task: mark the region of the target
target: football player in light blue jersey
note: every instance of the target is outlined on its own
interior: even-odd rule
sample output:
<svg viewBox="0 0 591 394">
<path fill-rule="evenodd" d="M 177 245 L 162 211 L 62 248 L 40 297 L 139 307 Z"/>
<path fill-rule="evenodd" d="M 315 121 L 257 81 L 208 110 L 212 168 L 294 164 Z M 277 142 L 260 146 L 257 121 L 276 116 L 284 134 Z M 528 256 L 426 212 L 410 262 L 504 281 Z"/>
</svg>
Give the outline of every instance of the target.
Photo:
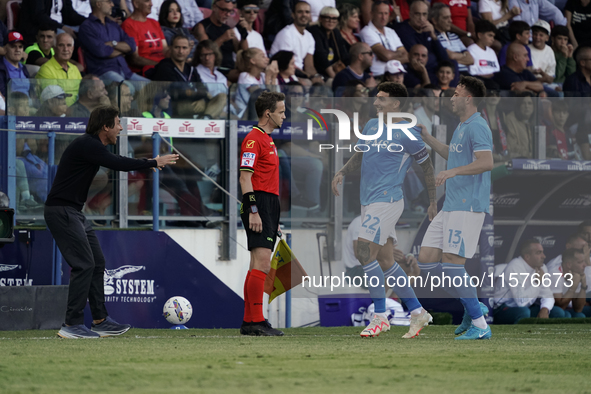
<svg viewBox="0 0 591 394">
<path fill-rule="evenodd" d="M 465 309 L 462 323 L 455 331 L 456 335 L 465 333 L 454 339 L 465 340 L 491 338 L 491 331 L 482 314 L 488 314 L 488 308 L 483 304 L 478 302 L 476 289 L 472 284 L 464 268 L 465 261 L 473 256 L 475 252 L 485 215 L 489 210 L 491 177 L 490 172 L 493 167 L 492 146 L 492 133 L 486 122 L 476 108 L 486 93 L 485 85 L 477 78 L 462 76 L 454 95 L 451 99 L 453 112 L 460 117 L 460 123 L 454 132 L 449 146 L 440 142 L 423 128 L 422 135 L 425 142 L 436 152 L 448 161 L 446 170 L 439 173 L 436 179 L 436 186 L 446 184 L 446 196 L 443 208 L 431 223 L 424 237 L 419 254 L 419 265 L 423 271 L 440 268 L 442 277 L 452 279 L 442 280 L 444 289 L 451 295 L 460 299 Z M 455 277 L 460 277 L 462 285 L 453 287 Z M 439 261 L 443 263 L 437 268 Z"/>
<path fill-rule="evenodd" d="M 387 113 L 399 113 L 408 96 L 406 88 L 402 85 L 390 82 L 380 83 L 374 105 L 379 113 L 383 114 L 384 118 L 372 119 L 365 126 L 363 133 L 368 139 L 361 139 L 356 146 L 356 152 L 340 171 L 336 173 L 332 183 L 333 194 L 340 195 L 338 185 L 342 184 L 343 177 L 357 170 L 361 169 L 361 211 L 362 223 L 355 253 L 367 276 L 367 282 L 375 307 L 375 315 L 366 329 L 361 332 L 361 337 L 373 337 L 390 329 L 385 306 L 385 284 L 393 286 L 395 291 L 411 312 L 411 322 L 409 332 L 402 338 L 412 338 L 418 335 L 422 328 L 432 321 L 432 317 L 421 305 L 417 299 L 406 274 L 393 258 L 393 249 L 396 239 L 395 226 L 404 209 L 402 185 L 412 159 L 416 160 L 423 170 L 430 200 L 428 211 L 430 221 L 437 215 L 436 195 L 434 171 L 426 148 L 420 136 L 420 127 L 410 127 L 408 122 L 401 118 L 393 118 L 391 122 L 399 125 L 391 131 L 392 140 L 388 140 L 387 126 L 380 119 L 388 119 Z M 378 134 L 381 128 L 383 134 L 372 141 L 371 136 Z"/>
</svg>

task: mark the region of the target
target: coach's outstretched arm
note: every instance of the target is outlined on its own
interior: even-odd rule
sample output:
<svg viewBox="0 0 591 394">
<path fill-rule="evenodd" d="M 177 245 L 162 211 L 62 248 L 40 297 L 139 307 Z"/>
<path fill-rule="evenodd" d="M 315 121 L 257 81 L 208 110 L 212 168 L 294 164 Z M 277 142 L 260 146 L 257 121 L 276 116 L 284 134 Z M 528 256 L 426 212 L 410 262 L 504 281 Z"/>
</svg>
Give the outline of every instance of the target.
<svg viewBox="0 0 591 394">
<path fill-rule="evenodd" d="M 361 167 L 363 156 L 363 152 L 356 152 L 348 161 L 335 175 L 332 181 L 332 190 L 334 195 L 339 196 L 340 194 L 338 189 L 338 185 L 341 185 L 344 176 L 355 171 L 359 170 Z"/>
<path fill-rule="evenodd" d="M 449 146 L 440 142 L 436 138 L 431 135 L 424 125 L 418 125 L 418 127 L 421 127 L 421 136 L 424 142 L 432 148 L 436 152 L 446 160 L 448 160 Z"/>
<path fill-rule="evenodd" d="M 475 175 L 490 171 L 493 169 L 493 159 L 491 151 L 478 151 L 473 153 L 476 156 L 476 160 L 469 164 L 464 166 L 462 166 L 439 172 L 437 176 L 435 184 L 438 186 L 443 185 L 447 179 L 452 178 L 458 175 Z"/>
<path fill-rule="evenodd" d="M 437 206 L 436 191 L 434 170 L 433 166 L 429 157 L 419 165 L 424 173 L 425 180 L 427 187 L 430 203 L 428 210 L 429 220 L 432 221 L 437 214 Z"/>
</svg>

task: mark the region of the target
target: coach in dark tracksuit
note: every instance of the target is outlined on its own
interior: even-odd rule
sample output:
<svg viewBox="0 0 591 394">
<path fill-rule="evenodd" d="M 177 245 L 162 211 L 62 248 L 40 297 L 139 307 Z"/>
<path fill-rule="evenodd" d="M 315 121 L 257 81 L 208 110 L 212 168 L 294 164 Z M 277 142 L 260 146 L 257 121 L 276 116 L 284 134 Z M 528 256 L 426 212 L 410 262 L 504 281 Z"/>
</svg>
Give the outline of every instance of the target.
<svg viewBox="0 0 591 394">
<path fill-rule="evenodd" d="M 119 133 L 122 129 L 117 108 L 103 106 L 95 109 L 91 114 L 85 134 L 75 139 L 66 149 L 62 155 L 55 179 L 46 201 L 44 214 L 47 225 L 63 256 L 72 269 L 70 279 L 66 318 L 58 335 L 64 338 L 93 338 L 124 334 L 131 326 L 127 324 L 119 324 L 109 317 L 105 305 L 103 277 L 105 268 L 105 260 L 97 238 L 90 224 L 82 212 L 90 186 L 100 166 L 119 171 L 131 171 L 165 166 L 176 162 L 178 155 L 159 156 L 154 159 L 133 159 L 113 154 L 107 150 L 106 145 L 115 145 Z M 84 325 L 84 308 L 88 299 L 93 318 L 92 331 Z"/>
</svg>

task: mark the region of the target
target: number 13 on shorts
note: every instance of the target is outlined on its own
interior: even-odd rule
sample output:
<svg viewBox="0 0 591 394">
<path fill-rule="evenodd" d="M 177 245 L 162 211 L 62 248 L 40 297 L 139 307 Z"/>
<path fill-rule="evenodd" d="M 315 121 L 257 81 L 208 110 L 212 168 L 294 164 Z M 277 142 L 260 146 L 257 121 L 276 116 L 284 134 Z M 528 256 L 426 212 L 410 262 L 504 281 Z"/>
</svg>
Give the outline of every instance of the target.
<svg viewBox="0 0 591 394">
<path fill-rule="evenodd" d="M 457 245 L 462 241 L 462 232 L 461 230 L 457 230 L 449 229 L 449 235 L 448 244 L 452 244 Z"/>
</svg>

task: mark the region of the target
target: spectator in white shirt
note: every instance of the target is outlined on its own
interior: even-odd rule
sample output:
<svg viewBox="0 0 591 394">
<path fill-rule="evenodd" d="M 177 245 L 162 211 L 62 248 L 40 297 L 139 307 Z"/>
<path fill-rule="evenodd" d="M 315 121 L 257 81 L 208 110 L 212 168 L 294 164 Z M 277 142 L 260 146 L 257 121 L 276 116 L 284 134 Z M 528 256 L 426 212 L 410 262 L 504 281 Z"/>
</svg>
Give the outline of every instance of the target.
<svg viewBox="0 0 591 394">
<path fill-rule="evenodd" d="M 221 64 L 222 56 L 220 49 L 212 40 L 202 40 L 197 46 L 193 60 L 192 65 L 198 73 L 203 83 L 207 84 L 208 91 L 209 91 L 213 97 L 220 93 L 227 94 L 227 87 L 228 83 L 227 78 L 216 68 Z"/>
<path fill-rule="evenodd" d="M 518 16 L 521 12 L 520 7 L 514 6 L 509 10 L 508 4 L 508 0 L 479 0 L 478 5 L 478 9 L 482 19 L 489 21 L 494 24 L 497 29 L 496 39 L 498 40 L 493 47 L 497 52 L 500 50 L 503 45 L 510 41 L 508 26 L 513 17 Z"/>
<path fill-rule="evenodd" d="M 237 3 L 241 17 L 239 23 L 234 29 L 237 39 L 240 41 L 241 49 L 245 50 L 249 48 L 257 48 L 266 53 L 263 37 L 258 31 L 254 30 L 253 25 L 259 14 L 259 0 L 242 0 Z M 247 37 L 241 37 L 243 32 Z"/>
<path fill-rule="evenodd" d="M 270 54 L 272 56 L 281 50 L 294 52 L 296 68 L 302 71 L 310 78 L 314 77 L 317 73 L 314 64 L 315 41 L 312 35 L 306 28 L 310 21 L 310 7 L 309 3 L 303 1 L 299 1 L 295 4 L 293 16 L 294 23 L 283 28 L 276 36 L 271 47 Z"/>
<path fill-rule="evenodd" d="M 485 20 L 480 20 L 475 23 L 476 42 L 468 47 L 468 50 L 471 54 L 474 60 L 473 65 L 469 66 L 469 73 L 483 81 L 488 89 L 499 90 L 498 85 L 492 79 L 495 73 L 501 70 L 498 59 L 495 52 L 491 47 L 495 38 L 496 27 L 490 22 Z"/>
<path fill-rule="evenodd" d="M 557 279 L 548 276 L 548 272 L 543 263 L 545 258 L 542 245 L 534 239 L 524 241 L 521 247 L 519 256 L 510 261 L 495 285 L 494 298 L 494 324 L 516 324 L 519 320 L 530 317 L 547 318 L 563 318 L 567 316 L 561 308 L 555 307 L 554 300 L 550 287 L 542 285 L 544 278 L 550 278 L 552 282 Z M 540 305 L 535 301 L 540 300 Z"/>
<path fill-rule="evenodd" d="M 251 94 L 258 90 L 263 89 L 271 85 L 278 85 L 277 79 L 278 67 L 276 60 L 270 63 L 266 53 L 257 48 L 250 48 L 239 52 L 237 56 L 237 68 L 240 73 L 238 81 L 238 87 L 236 91 L 235 106 L 238 110 L 238 116 L 242 117 L 248 105 Z"/>
<path fill-rule="evenodd" d="M 591 306 L 586 305 L 586 293 L 588 289 L 587 280 L 585 273 L 586 259 L 583 250 L 569 249 L 562 253 L 562 265 L 550 273 L 553 279 L 558 277 L 558 273 L 562 275 L 558 281 L 553 280 L 552 284 L 554 285 L 552 292 L 554 296 L 556 306 L 565 311 L 567 317 L 587 317 L 591 316 Z"/>
<path fill-rule="evenodd" d="M 546 44 L 550 37 L 550 26 L 548 22 L 539 19 L 532 27 L 532 42 L 529 46 L 531 53 L 531 59 L 533 66 L 533 72 L 537 79 L 544 84 L 552 84 L 554 81 L 556 66 L 556 61 L 554 53 L 551 47 Z"/>
<path fill-rule="evenodd" d="M 370 46 L 375 55 L 371 70 L 375 77 L 382 76 L 385 71 L 385 64 L 390 60 L 397 60 L 404 64 L 409 62 L 408 54 L 396 32 L 392 29 L 386 26 L 390 13 L 388 4 L 381 2 L 374 2 L 372 6 L 372 20 L 361 30 L 360 35 L 361 39 Z"/>
</svg>

